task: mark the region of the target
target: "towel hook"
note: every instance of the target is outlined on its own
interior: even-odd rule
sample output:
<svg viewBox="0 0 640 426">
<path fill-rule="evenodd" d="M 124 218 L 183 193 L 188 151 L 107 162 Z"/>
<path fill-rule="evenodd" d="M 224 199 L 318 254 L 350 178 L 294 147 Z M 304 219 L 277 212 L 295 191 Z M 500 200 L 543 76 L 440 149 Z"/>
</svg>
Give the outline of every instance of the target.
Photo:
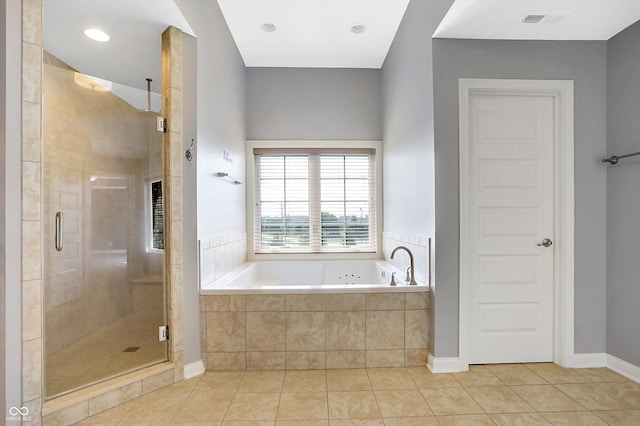
<svg viewBox="0 0 640 426">
<path fill-rule="evenodd" d="M 191 151 L 194 145 L 194 140 L 192 137 L 191 142 L 191 144 L 187 150 L 185 152 L 185 156 L 188 161 L 192 161 L 193 157 L 192 151 Z"/>
</svg>

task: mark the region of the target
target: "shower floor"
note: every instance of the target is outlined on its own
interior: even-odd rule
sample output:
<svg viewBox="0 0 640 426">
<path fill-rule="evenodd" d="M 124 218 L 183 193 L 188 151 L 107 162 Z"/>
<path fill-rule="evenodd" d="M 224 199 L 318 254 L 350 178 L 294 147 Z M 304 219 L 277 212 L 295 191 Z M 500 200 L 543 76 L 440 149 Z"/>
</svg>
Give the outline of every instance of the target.
<svg viewBox="0 0 640 426">
<path fill-rule="evenodd" d="M 115 376 L 166 360 L 167 356 L 166 342 L 158 342 L 158 327 L 162 323 L 157 321 L 150 321 L 149 316 L 133 313 L 77 341 L 57 352 L 47 356 L 45 380 L 46 397 L 51 398 Z M 131 348 L 140 348 L 135 350 Z"/>
</svg>

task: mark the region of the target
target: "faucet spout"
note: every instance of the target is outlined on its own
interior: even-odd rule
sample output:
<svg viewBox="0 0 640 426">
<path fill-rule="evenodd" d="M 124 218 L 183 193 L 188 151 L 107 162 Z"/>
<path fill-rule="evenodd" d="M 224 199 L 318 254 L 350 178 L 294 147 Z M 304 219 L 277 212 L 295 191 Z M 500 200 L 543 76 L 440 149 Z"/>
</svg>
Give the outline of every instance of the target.
<svg viewBox="0 0 640 426">
<path fill-rule="evenodd" d="M 412 252 L 407 247 L 403 246 L 397 246 L 392 252 L 390 258 L 393 259 L 396 252 L 396 251 L 400 249 L 405 251 L 408 253 L 410 260 L 410 265 L 409 269 L 410 273 L 410 281 L 409 285 L 417 285 L 417 283 L 415 279 L 414 258 Z"/>
</svg>

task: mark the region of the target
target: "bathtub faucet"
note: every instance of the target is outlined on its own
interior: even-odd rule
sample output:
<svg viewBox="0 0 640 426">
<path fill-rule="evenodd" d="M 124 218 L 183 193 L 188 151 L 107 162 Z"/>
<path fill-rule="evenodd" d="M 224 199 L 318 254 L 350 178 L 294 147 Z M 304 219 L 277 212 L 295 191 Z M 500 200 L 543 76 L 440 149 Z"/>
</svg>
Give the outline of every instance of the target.
<svg viewBox="0 0 640 426">
<path fill-rule="evenodd" d="M 407 247 L 403 246 L 397 246 L 392 252 L 390 258 L 393 259 L 395 254 L 397 250 L 401 249 L 406 251 L 408 253 L 410 260 L 410 269 L 409 267 L 410 273 L 410 285 L 417 285 L 417 282 L 415 281 L 415 277 L 414 260 L 412 252 Z"/>
</svg>

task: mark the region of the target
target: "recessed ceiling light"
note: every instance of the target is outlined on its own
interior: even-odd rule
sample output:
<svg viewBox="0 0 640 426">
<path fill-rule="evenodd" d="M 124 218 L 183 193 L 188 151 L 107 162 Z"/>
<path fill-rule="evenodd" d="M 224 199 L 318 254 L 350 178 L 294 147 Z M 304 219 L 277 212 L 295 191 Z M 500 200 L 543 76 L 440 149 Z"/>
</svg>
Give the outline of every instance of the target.
<svg viewBox="0 0 640 426">
<path fill-rule="evenodd" d="M 92 28 L 88 29 L 87 28 L 84 32 L 85 35 L 93 40 L 101 42 L 105 42 L 110 40 L 110 39 L 109 35 L 102 31 L 98 29 Z"/>
<path fill-rule="evenodd" d="M 275 32 L 277 28 L 273 23 L 264 23 L 261 25 L 261 29 L 266 32 Z"/>
<path fill-rule="evenodd" d="M 366 26 L 362 24 L 356 24 L 351 27 L 351 32 L 355 34 L 359 34 L 364 32 L 366 30 Z"/>
</svg>

